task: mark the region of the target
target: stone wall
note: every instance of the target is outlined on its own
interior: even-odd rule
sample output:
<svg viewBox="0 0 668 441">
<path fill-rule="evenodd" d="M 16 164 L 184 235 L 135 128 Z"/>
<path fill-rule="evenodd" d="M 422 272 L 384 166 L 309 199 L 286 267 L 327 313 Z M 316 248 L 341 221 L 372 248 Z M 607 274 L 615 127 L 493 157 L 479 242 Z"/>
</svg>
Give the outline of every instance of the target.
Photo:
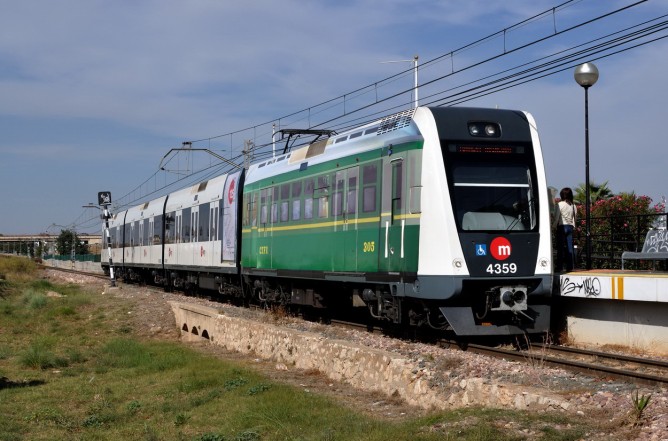
<svg viewBox="0 0 668 441">
<path fill-rule="evenodd" d="M 472 405 L 523 408 L 555 408 L 568 409 L 569 403 L 561 397 L 545 391 L 494 382 L 480 378 L 450 379 L 447 385 L 434 381 L 434 372 L 417 366 L 415 361 L 396 353 L 375 349 L 349 341 L 327 338 L 317 334 L 281 327 L 244 318 L 227 316 L 212 308 L 197 305 L 170 302 L 184 340 L 200 340 L 204 338 L 227 349 L 274 361 L 298 369 L 319 371 L 330 379 L 348 383 L 357 388 L 400 397 L 410 404 L 428 409 L 441 409 Z"/>
</svg>

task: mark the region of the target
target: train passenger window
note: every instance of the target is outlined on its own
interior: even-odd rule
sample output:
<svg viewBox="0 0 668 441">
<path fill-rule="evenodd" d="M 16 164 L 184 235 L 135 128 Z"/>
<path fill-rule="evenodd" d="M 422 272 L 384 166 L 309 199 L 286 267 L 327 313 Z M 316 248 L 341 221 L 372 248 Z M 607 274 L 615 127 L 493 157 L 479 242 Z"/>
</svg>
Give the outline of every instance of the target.
<svg viewBox="0 0 668 441">
<path fill-rule="evenodd" d="M 292 198 L 297 198 L 301 196 L 302 184 L 301 180 L 300 182 L 296 182 L 292 183 L 292 189 L 291 194 Z"/>
<path fill-rule="evenodd" d="M 377 180 L 378 176 L 376 164 L 371 164 L 369 165 L 365 165 L 362 169 L 362 183 L 363 187 L 362 194 L 362 208 L 364 213 L 375 212 L 377 209 Z"/>
<path fill-rule="evenodd" d="M 199 206 L 199 222 L 198 235 L 199 241 L 210 241 L 209 232 L 210 208 L 210 203 L 206 203 Z"/>
<path fill-rule="evenodd" d="M 348 183 L 347 202 L 346 211 L 348 214 L 352 214 L 356 213 L 357 203 L 357 176 L 352 176 L 348 178 Z"/>
<path fill-rule="evenodd" d="M 260 195 L 256 192 L 251 194 L 251 218 L 252 226 L 257 226 L 258 206 L 257 202 Z"/>
<path fill-rule="evenodd" d="M 175 242 L 175 214 L 176 213 L 172 212 L 165 215 L 165 233 L 164 244 L 170 244 Z"/>
<path fill-rule="evenodd" d="M 280 221 L 283 222 L 287 222 L 289 219 L 289 201 L 287 200 L 283 200 L 282 202 L 281 200 L 280 215 Z"/>
<path fill-rule="evenodd" d="M 291 187 L 292 207 L 292 213 L 291 220 L 300 220 L 301 214 L 301 198 L 300 200 L 302 189 L 302 181 L 293 182 Z"/>
<path fill-rule="evenodd" d="M 262 189 L 260 192 L 260 220 L 261 224 L 266 224 L 268 220 L 267 194 L 270 189 Z"/>
<path fill-rule="evenodd" d="M 324 218 L 328 217 L 328 196 L 323 196 L 318 199 L 318 214 L 319 218 Z"/>
<path fill-rule="evenodd" d="M 143 229 L 142 240 L 141 244 L 145 246 L 151 245 L 152 241 L 153 240 L 149 240 L 150 237 L 149 220 L 147 217 L 143 222 Z"/>
<path fill-rule="evenodd" d="M 266 205 L 262 205 L 261 210 L 261 218 L 260 222 L 263 224 L 266 224 L 268 220 L 268 208 Z"/>
<path fill-rule="evenodd" d="M 363 212 L 367 213 L 376 211 L 376 188 L 377 187 L 373 186 L 363 188 Z"/>
<path fill-rule="evenodd" d="M 275 202 L 273 202 L 271 208 L 271 220 L 272 224 L 278 222 L 278 210 L 277 203 Z"/>
<path fill-rule="evenodd" d="M 377 164 L 372 164 L 370 165 L 364 165 L 362 172 L 362 181 L 363 185 L 374 184 L 377 182 Z"/>
<path fill-rule="evenodd" d="M 307 219 L 312 219 L 313 217 L 313 198 L 305 198 L 304 201 L 304 218 Z"/>
<path fill-rule="evenodd" d="M 182 210 L 182 220 L 181 243 L 187 243 L 191 242 L 191 208 L 187 208 Z"/>
<path fill-rule="evenodd" d="M 292 220 L 300 220 L 301 203 L 301 199 L 296 199 L 292 201 Z"/>
<path fill-rule="evenodd" d="M 154 217 L 153 222 L 153 234 L 152 241 L 153 245 L 160 245 L 161 243 L 162 231 L 163 228 L 162 215 L 159 215 Z"/>
<path fill-rule="evenodd" d="M 139 244 L 139 222 L 133 222 L 132 225 L 132 246 L 138 246 Z"/>
<path fill-rule="evenodd" d="M 314 193 L 314 182 L 313 178 L 309 178 L 304 181 L 304 194 L 312 196 Z"/>
<path fill-rule="evenodd" d="M 322 175 L 324 176 L 319 176 L 317 179 L 317 189 L 319 190 L 323 190 L 329 188 L 328 181 L 329 176 L 327 175 Z"/>
<path fill-rule="evenodd" d="M 332 195 L 332 211 L 334 216 L 340 216 L 343 212 L 343 203 L 342 192 L 338 191 Z"/>
<path fill-rule="evenodd" d="M 281 184 L 280 195 L 281 196 L 280 199 L 282 200 L 286 200 L 290 198 L 290 191 L 291 189 L 290 184 L 283 184 L 282 186 Z"/>
<path fill-rule="evenodd" d="M 209 240 L 214 240 L 214 241 L 218 239 L 217 233 L 218 227 L 218 214 L 219 212 L 215 206 L 214 207 L 210 207 L 210 225 Z"/>
</svg>

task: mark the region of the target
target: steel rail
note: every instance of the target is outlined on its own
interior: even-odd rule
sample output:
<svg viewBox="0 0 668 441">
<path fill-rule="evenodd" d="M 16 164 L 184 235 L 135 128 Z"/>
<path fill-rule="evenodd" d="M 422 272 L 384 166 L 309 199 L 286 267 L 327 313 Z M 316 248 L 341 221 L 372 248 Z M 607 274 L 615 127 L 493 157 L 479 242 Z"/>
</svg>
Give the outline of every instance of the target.
<svg viewBox="0 0 668 441">
<path fill-rule="evenodd" d="M 583 362 L 570 360 L 547 356 L 538 356 L 524 352 L 513 351 L 505 349 L 489 347 L 475 344 L 469 344 L 466 349 L 476 353 L 526 362 L 534 361 L 543 365 L 564 368 L 570 370 L 591 374 L 601 375 L 617 379 L 650 385 L 666 386 L 668 383 L 668 377 L 649 374 Z"/>
</svg>

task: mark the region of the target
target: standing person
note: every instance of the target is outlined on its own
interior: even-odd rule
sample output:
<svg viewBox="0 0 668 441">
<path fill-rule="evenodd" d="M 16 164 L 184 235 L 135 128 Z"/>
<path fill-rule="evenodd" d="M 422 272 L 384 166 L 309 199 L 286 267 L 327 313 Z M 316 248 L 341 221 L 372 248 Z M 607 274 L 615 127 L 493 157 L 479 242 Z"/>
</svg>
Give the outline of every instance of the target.
<svg viewBox="0 0 668 441">
<path fill-rule="evenodd" d="M 566 271 L 573 271 L 575 258 L 573 243 L 573 233 L 577 216 L 577 210 L 573 200 L 573 193 L 571 188 L 566 187 L 561 190 L 560 195 L 561 200 L 555 207 L 555 214 L 552 227 L 556 229 L 557 254 L 555 271 L 561 272 L 565 263 Z"/>
</svg>

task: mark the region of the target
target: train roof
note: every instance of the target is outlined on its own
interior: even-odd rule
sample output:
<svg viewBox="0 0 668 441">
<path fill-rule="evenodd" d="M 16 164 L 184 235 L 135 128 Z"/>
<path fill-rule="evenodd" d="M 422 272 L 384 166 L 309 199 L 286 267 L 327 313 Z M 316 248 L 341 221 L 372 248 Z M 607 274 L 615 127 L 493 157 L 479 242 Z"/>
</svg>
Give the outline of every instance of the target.
<svg viewBox="0 0 668 441">
<path fill-rule="evenodd" d="M 133 222 L 137 220 L 144 219 L 161 215 L 164 206 L 164 202 L 167 196 L 161 197 L 144 203 L 130 208 L 127 210 L 127 214 L 125 218 L 125 222 Z"/>
<path fill-rule="evenodd" d="M 421 139 L 419 130 L 413 120 L 415 109 L 411 109 L 381 119 L 373 122 L 344 132 L 299 148 L 285 154 L 278 155 L 270 159 L 256 163 L 250 166 L 245 179 L 247 185 L 269 177 L 291 171 L 302 170 L 312 165 L 380 148 L 389 144 Z"/>
<path fill-rule="evenodd" d="M 224 191 L 225 184 L 228 174 L 223 174 L 191 186 L 169 194 L 169 198 L 165 209 L 168 212 L 199 205 L 205 203 L 221 199 Z"/>
</svg>

